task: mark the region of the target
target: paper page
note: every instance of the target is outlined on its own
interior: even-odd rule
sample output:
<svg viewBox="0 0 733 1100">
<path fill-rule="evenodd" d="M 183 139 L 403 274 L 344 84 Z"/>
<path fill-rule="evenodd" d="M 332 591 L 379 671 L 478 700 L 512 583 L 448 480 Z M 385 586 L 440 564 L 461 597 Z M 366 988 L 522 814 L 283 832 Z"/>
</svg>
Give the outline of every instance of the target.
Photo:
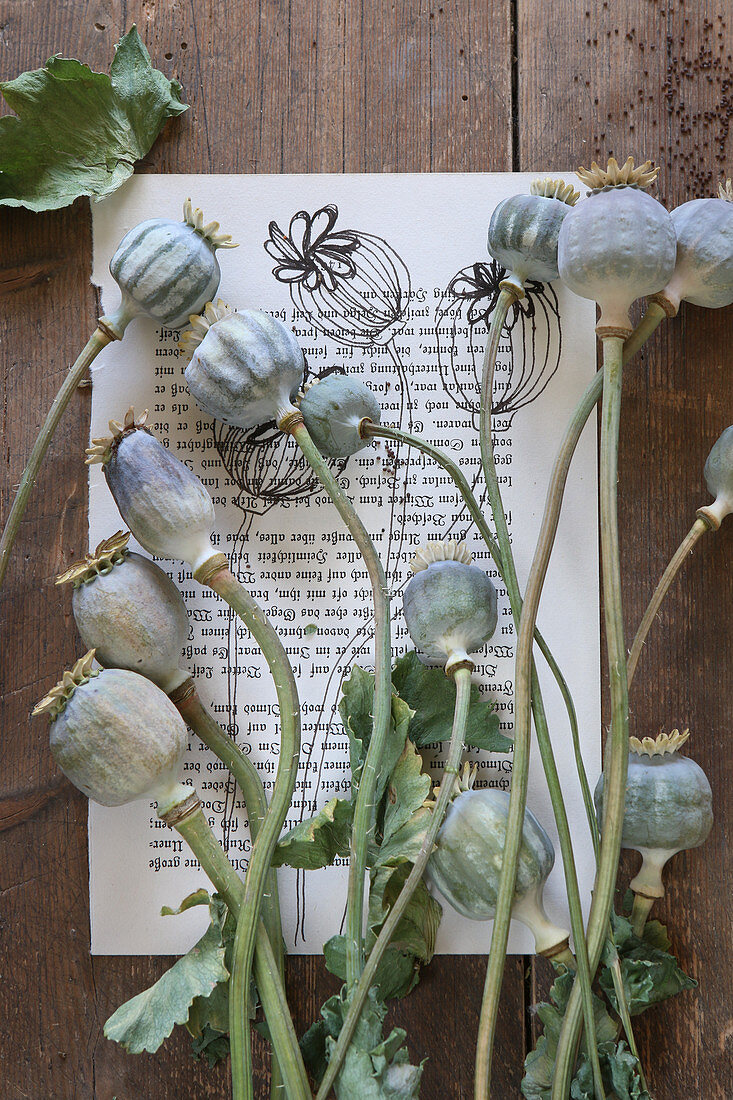
<svg viewBox="0 0 733 1100">
<path fill-rule="evenodd" d="M 528 190 L 532 175 L 436 174 L 431 175 L 134 176 L 115 196 L 93 206 L 94 270 L 105 313 L 116 309 L 120 295 L 107 266 L 119 240 L 135 223 L 156 216 L 179 218 L 187 196 L 242 245 L 220 253 L 222 297 L 231 307 L 267 309 L 293 328 L 305 352 L 310 378 L 338 368 L 367 382 L 382 404 L 382 420 L 422 435 L 452 453 L 481 494 L 476 408 L 487 315 L 496 298 L 498 275 L 485 246 L 489 216 L 502 197 Z M 246 432 L 213 423 L 188 394 L 174 334 L 141 317 L 98 358 L 93 369 L 92 437 L 106 435 L 109 418 L 120 419 L 129 406 L 150 410 L 149 425 L 205 482 L 215 502 L 220 549 L 227 553 L 257 600 L 267 609 L 291 656 L 303 705 L 303 745 L 298 784 L 286 827 L 291 827 L 335 796 L 349 797 L 347 742 L 336 711 L 342 681 L 353 661 L 371 668 L 371 595 L 366 571 L 336 512 L 285 438 L 274 427 Z M 494 398 L 498 468 L 521 584 L 527 578 L 551 466 L 565 423 L 595 369 L 594 306 L 557 284 L 530 287 L 528 297 L 510 312 L 511 340 L 501 340 Z M 92 951 L 97 954 L 171 954 L 186 951 L 206 926 L 204 909 L 161 918 L 161 905 L 173 906 L 206 882 L 195 861 L 146 801 L 117 809 L 89 806 Z M 335 467 L 382 556 L 393 597 L 393 642 L 397 654 L 409 648 L 400 600 L 415 549 L 429 538 L 465 538 L 482 568 L 493 566 L 447 474 L 413 450 L 380 442 Z M 559 535 L 538 621 L 574 692 L 591 783 L 599 772 L 600 714 L 595 425 L 583 434 L 568 484 Z M 253 641 L 213 593 L 203 590 L 179 561 L 162 562 L 182 590 L 191 615 L 191 634 L 182 661 L 194 676 L 202 699 L 251 756 L 270 791 L 277 763 L 274 687 Z M 287 950 L 312 955 L 342 926 L 348 869 L 344 865 L 316 872 L 278 872 Z M 236 807 L 237 794 L 218 760 L 192 738 L 183 779 L 195 782 L 214 828 L 236 866 L 246 870 L 250 840 Z M 543 673 L 547 712 L 574 835 L 582 895 L 589 902 L 594 860 L 573 760 L 567 716 L 553 680 Z M 499 579 L 499 626 L 491 644 L 477 656 L 476 680 L 498 707 L 503 731 L 512 735 L 514 628 Z M 354 270 L 336 272 L 333 289 L 309 289 L 308 267 L 331 262 L 316 238 L 325 230 L 359 239 Z M 484 953 L 490 941 L 490 924 L 459 918 L 445 901 L 437 951 L 447 953 Z M 90 547 L 123 526 L 99 466 L 90 469 Z M 550 802 L 535 745 L 532 761 L 529 805 L 555 840 Z M 488 756 L 473 749 L 465 758 L 481 762 L 478 783 L 509 788 L 511 756 Z M 548 913 L 556 923 L 567 924 L 560 856 L 545 891 Z M 531 935 L 515 922 L 509 950 L 533 951 Z M 306 229 L 313 247 L 303 252 Z"/>
</svg>

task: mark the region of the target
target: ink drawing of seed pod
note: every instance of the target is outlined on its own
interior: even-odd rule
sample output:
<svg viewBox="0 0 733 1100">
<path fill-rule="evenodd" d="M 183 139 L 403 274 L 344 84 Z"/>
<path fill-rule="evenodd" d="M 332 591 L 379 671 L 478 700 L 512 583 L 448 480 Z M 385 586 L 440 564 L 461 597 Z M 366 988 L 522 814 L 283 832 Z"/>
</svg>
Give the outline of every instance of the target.
<svg viewBox="0 0 733 1100">
<path fill-rule="evenodd" d="M 393 249 L 379 236 L 358 231 L 334 229 L 339 209 L 333 204 L 328 204 L 311 215 L 302 209 L 290 221 L 287 234 L 273 221 L 269 225 L 270 237 L 264 244 L 266 251 L 276 262 L 273 273 L 278 281 L 289 285 L 292 301 L 323 334 L 345 344 L 362 347 L 388 343 L 404 324 L 403 316 L 410 298 L 410 276 L 405 264 Z"/>
<path fill-rule="evenodd" d="M 478 425 L 482 360 L 490 320 L 500 292 L 500 284 L 506 273 L 503 267 L 495 261 L 475 263 L 459 271 L 450 281 L 439 302 L 436 312 L 436 326 L 439 370 L 447 396 Z M 503 356 L 497 365 L 492 406 L 495 432 L 509 430 L 516 414 L 542 394 L 559 367 L 562 345 L 558 298 L 552 285 L 528 280 L 525 297 L 514 302 L 508 313 L 500 345 Z"/>
</svg>

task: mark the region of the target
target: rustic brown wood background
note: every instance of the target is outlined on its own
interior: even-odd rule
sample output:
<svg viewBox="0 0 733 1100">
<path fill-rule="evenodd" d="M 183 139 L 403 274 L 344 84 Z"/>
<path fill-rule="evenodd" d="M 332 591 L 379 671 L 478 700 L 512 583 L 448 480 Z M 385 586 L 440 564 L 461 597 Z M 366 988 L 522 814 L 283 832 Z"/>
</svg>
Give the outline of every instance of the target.
<svg viewBox="0 0 733 1100">
<path fill-rule="evenodd" d="M 729 126 L 733 108 L 733 14 L 726 0 L 561 0 L 553 5 L 524 0 L 40 0 L 0 0 L 0 78 L 8 79 L 59 52 L 106 71 L 116 42 L 135 20 L 158 68 L 182 81 L 191 111 L 168 126 L 140 170 L 239 172 L 565 170 L 607 155 L 651 157 L 661 165 L 660 196 L 670 204 L 710 194 L 733 164 Z M 117 1005 L 159 976 L 167 960 L 89 957 L 86 803 L 63 779 L 49 757 L 45 724 L 28 720 L 31 707 L 79 653 L 67 593 L 53 588 L 54 575 L 86 549 L 86 479 L 80 456 L 87 437 L 90 392 L 81 390 L 71 405 L 38 484 L 16 549 L 2 610 L 3 717 L 0 728 L 0 1096 L 5 1100 L 128 1100 L 228 1096 L 228 1070 L 193 1063 L 185 1037 L 173 1037 L 160 1056 L 128 1056 L 100 1034 L 104 1020 Z M 718 821 L 705 849 L 676 859 L 663 912 L 683 963 L 701 986 L 637 1022 L 655 1100 L 722 1100 L 733 1096 L 729 836 L 732 676 L 733 520 L 718 534 L 702 541 L 659 616 L 640 667 L 631 702 L 636 732 L 689 724 L 696 734 L 691 751 L 711 776 Z M 634 629 L 658 575 L 706 496 L 701 474 L 708 447 L 733 418 L 733 309 L 712 312 L 684 306 L 628 371 L 620 477 L 628 630 Z M 84 201 L 55 214 L 0 210 L 1 512 L 6 513 L 33 438 L 57 388 L 97 318 L 95 294 L 90 284 L 90 215 Z M 472 1096 L 472 1052 L 484 966 L 481 958 L 436 959 L 416 992 L 391 1013 L 407 1029 L 413 1058 L 429 1057 L 422 1094 L 429 1100 Z M 529 1006 L 547 984 L 547 966 L 517 957 L 508 963 L 494 1096 L 518 1096 L 521 1064 L 535 1031 Z M 304 1027 L 335 984 L 317 959 L 290 962 L 289 987 L 298 1024 Z M 259 1059 L 257 1097 L 267 1096 L 264 1060 Z"/>
</svg>

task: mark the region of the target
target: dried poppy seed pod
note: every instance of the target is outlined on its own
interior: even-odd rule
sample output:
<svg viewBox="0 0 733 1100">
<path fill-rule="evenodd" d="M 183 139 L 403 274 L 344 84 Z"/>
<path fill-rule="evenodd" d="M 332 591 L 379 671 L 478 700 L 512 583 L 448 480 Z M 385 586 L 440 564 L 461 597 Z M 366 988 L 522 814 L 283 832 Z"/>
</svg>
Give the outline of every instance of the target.
<svg viewBox="0 0 733 1100">
<path fill-rule="evenodd" d="M 120 243 L 110 262 L 110 270 L 122 293 L 122 311 L 129 317 L 143 312 L 172 329 L 185 324 L 191 314 L 199 312 L 216 293 L 220 280 L 220 268 L 215 254 L 217 249 L 235 247 L 229 235 L 221 233 L 217 221 L 205 225 L 201 210 L 192 208 L 191 199 L 184 202 L 184 222 L 158 218 L 142 222 L 129 231 Z"/>
<path fill-rule="evenodd" d="M 147 412 L 137 418 L 131 408 L 122 422 L 109 421 L 113 437 L 95 440 L 87 452 L 87 463 L 101 462 L 108 485 L 122 516 L 135 538 L 149 553 L 166 558 L 180 559 L 188 562 L 194 572 L 214 555 L 211 539 L 215 518 L 212 500 L 199 479 L 186 465 L 173 456 L 145 426 Z"/>
<path fill-rule="evenodd" d="M 622 840 L 622 846 L 639 851 L 642 856 L 642 867 L 630 884 L 632 890 L 649 898 L 663 897 L 662 870 L 667 861 L 677 852 L 700 846 L 708 836 L 713 824 L 711 788 L 704 771 L 692 760 L 679 754 L 678 750 L 689 736 L 689 731 L 673 730 L 671 734 L 660 734 L 656 739 L 631 737 Z M 601 776 L 594 794 L 599 820 L 603 819 L 603 776 Z"/>
<path fill-rule="evenodd" d="M 676 266 L 669 283 L 655 298 L 672 312 L 676 313 L 682 300 L 708 308 L 720 308 L 733 303 L 733 187 L 728 179 L 726 187 L 720 186 L 719 197 L 691 200 L 672 210 L 671 215 L 677 238 Z"/>
<path fill-rule="evenodd" d="M 410 563 L 414 575 L 405 588 L 403 606 L 407 628 L 415 647 L 427 656 L 445 661 L 446 673 L 459 664 L 469 661 L 469 654 L 481 648 L 495 631 L 497 622 L 497 594 L 494 585 L 482 570 L 471 564 L 472 558 L 464 543 L 448 540 L 427 543 Z"/>
<path fill-rule="evenodd" d="M 704 474 L 708 490 L 715 499 L 712 505 L 705 506 L 698 510 L 698 515 L 708 518 L 716 529 L 725 517 L 733 511 L 733 424 L 724 430 L 713 446 L 705 463 Z"/>
<path fill-rule="evenodd" d="M 628 336 L 633 330 L 628 311 L 633 301 L 640 297 L 653 295 L 667 285 L 674 271 L 677 239 L 670 215 L 661 204 L 643 190 L 656 178 L 657 171 L 647 162 L 636 169 L 630 156 L 622 167 L 611 157 L 606 170 L 593 163 L 590 170 L 578 169 L 578 177 L 592 189 L 587 200 L 572 209 L 562 223 L 558 243 L 558 265 L 560 277 L 575 294 L 597 301 L 601 311 L 596 331 L 601 336 Z"/>
<path fill-rule="evenodd" d="M 501 876 L 509 800 L 509 792 L 489 788 L 478 790 L 462 790 L 450 804 L 428 864 L 428 878 L 459 913 L 472 920 L 489 920 L 494 918 Z M 543 902 L 544 886 L 554 864 L 555 854 L 551 839 L 528 808 L 525 812 L 512 915 L 531 930 L 535 938 L 537 952 L 551 957 L 567 947 L 569 932 L 552 924 L 546 915 Z"/>
<path fill-rule="evenodd" d="M 304 365 L 303 353 L 292 331 L 265 311 L 249 310 L 236 313 L 219 300 L 215 305 L 209 303 L 201 317 L 190 317 L 191 328 L 182 335 L 181 348 L 190 358 L 185 374 L 189 389 L 201 408 L 222 422 L 246 429 L 272 421 L 280 422 L 287 414 L 295 411 L 293 402 L 303 381 Z"/>
<path fill-rule="evenodd" d="M 488 231 L 488 252 L 508 271 L 502 282 L 522 291 L 527 279 L 548 282 L 558 278 L 557 258 L 559 233 L 563 220 L 579 197 L 579 193 L 561 180 L 544 179 L 534 181 L 530 186 L 530 193 L 512 196 L 502 201 L 493 212 Z"/>
<path fill-rule="evenodd" d="M 137 672 L 151 680 L 168 694 L 188 679 L 189 673 L 179 667 L 181 653 L 188 636 L 189 625 L 187 611 L 180 593 L 168 575 L 149 559 L 128 549 L 129 533 L 118 532 L 98 545 L 94 554 L 75 564 L 56 579 L 56 584 L 73 583 L 72 607 L 77 628 L 86 648 L 95 650 L 97 661 L 106 668 L 121 668 Z"/>
<path fill-rule="evenodd" d="M 380 424 L 381 411 L 378 401 L 370 389 L 362 382 L 341 374 L 334 374 L 318 380 L 306 388 L 306 392 L 300 403 L 300 410 L 307 429 L 321 454 L 326 457 L 347 457 L 369 445 L 370 440 L 360 435 L 360 427 L 365 420 Z"/>
<path fill-rule="evenodd" d="M 163 806 L 174 804 L 191 793 L 191 789 L 181 785 L 177 779 L 188 738 L 185 723 L 166 695 L 150 681 L 134 672 L 116 669 L 98 671 L 93 668 L 94 651 L 89 651 L 35 707 L 33 715 L 47 713 L 51 720 L 50 742 L 52 755 L 64 773 L 76 787 L 93 800 L 105 806 L 117 806 L 142 798 L 156 800 Z"/>
</svg>

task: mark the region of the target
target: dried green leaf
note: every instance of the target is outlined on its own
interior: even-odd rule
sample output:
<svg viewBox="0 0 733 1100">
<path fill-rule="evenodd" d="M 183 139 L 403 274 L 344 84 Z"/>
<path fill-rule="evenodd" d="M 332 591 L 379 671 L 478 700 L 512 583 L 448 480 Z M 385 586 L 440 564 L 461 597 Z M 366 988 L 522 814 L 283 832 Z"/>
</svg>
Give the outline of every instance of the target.
<svg viewBox="0 0 733 1100">
<path fill-rule="evenodd" d="M 302 821 L 280 839 L 273 855 L 272 864 L 276 867 L 286 865 L 297 868 L 312 870 L 331 865 L 336 857 L 348 856 L 354 808 L 353 802 L 333 798 L 312 818 Z"/>
<path fill-rule="evenodd" d="M 339 710 L 344 728 L 349 739 L 352 780 L 352 795 L 356 792 L 372 734 L 373 721 L 372 714 L 374 703 L 374 675 L 363 670 L 357 665 L 353 665 L 349 678 L 343 682 Z M 412 713 L 408 705 L 402 699 L 392 695 L 391 718 L 386 743 L 381 758 L 381 764 L 375 799 L 380 800 L 393 769 L 403 750 Z"/>
<path fill-rule="evenodd" d="M 22 206 L 35 211 L 61 208 L 83 195 L 98 199 L 116 190 L 134 171 L 135 162 L 147 154 L 166 120 L 188 110 L 181 98 L 181 86 L 153 68 L 147 51 L 134 25 L 117 46 L 109 75 L 95 72 L 77 60 L 53 56 L 42 69 L 26 72 L 14 79 L 0 84 L 0 91 L 15 114 L 0 118 L 0 205 Z"/>
<path fill-rule="evenodd" d="M 558 975 L 550 991 L 551 1003 L 540 1003 L 534 1010 L 544 1025 L 543 1035 L 539 1038 L 535 1048 L 525 1059 L 525 1074 L 521 1084 L 522 1094 L 529 1100 L 550 1100 L 553 1073 L 559 1035 L 575 975 L 564 967 L 560 967 Z M 615 1043 L 616 1026 L 607 1011 L 603 1001 L 593 994 L 593 1004 L 597 1044 Z"/>
<path fill-rule="evenodd" d="M 414 812 L 420 808 L 428 797 L 431 789 L 431 778 L 422 770 L 423 762 L 412 741 L 408 740 L 389 778 L 386 790 L 387 794 L 383 822 L 383 842 L 388 841 L 412 816 Z"/>
<path fill-rule="evenodd" d="M 393 669 L 393 685 L 396 692 L 414 711 L 410 726 L 410 739 L 419 747 L 450 739 L 453 720 L 456 694 L 455 682 L 441 670 L 424 665 L 413 650 L 397 660 Z M 492 704 L 482 697 L 477 686 L 473 685 L 471 691 L 471 701 L 466 730 L 465 742 L 467 746 L 497 752 L 508 752 L 513 743 L 499 732 L 499 717 Z"/>
<path fill-rule="evenodd" d="M 604 1089 L 608 1095 L 620 1100 L 650 1100 L 649 1094 L 642 1086 L 637 1059 L 627 1050 L 626 1043 L 622 1040 L 618 1042 L 607 1042 L 599 1044 L 598 1051 Z M 577 1072 L 571 1085 L 570 1100 L 594 1100 L 596 1094 L 594 1089 L 592 1067 L 586 1053 L 582 1053 Z"/>
<path fill-rule="evenodd" d="M 200 1036 L 192 1038 L 192 1051 L 194 1057 L 205 1060 L 211 1068 L 229 1056 L 230 1048 L 229 1036 L 206 1026 Z"/>
<path fill-rule="evenodd" d="M 630 1013 L 636 1016 L 649 1007 L 681 992 L 696 987 L 697 982 L 682 971 L 673 955 L 656 944 L 664 943 L 669 944 L 664 927 L 657 922 L 645 927 L 643 939 L 639 939 L 633 932 L 630 921 L 614 913 L 612 917 L 615 943 L 618 954 L 623 984 Z M 607 969 L 602 968 L 599 983 L 616 1010 L 617 1002 L 611 975 Z"/>
<path fill-rule="evenodd" d="M 386 1008 L 378 999 L 373 986 L 336 1081 L 335 1090 L 337 1100 L 418 1100 L 423 1066 L 411 1065 L 404 1045 L 405 1031 L 394 1028 L 386 1039 L 381 1038 Z M 331 998 L 321 1009 L 324 1020 L 325 1049 L 326 1059 L 330 1055 L 348 1009 L 348 998 L 343 995 Z"/>
<path fill-rule="evenodd" d="M 185 1024 L 189 1017 L 190 1008 L 196 997 L 208 997 L 220 981 L 226 981 L 229 975 L 224 962 L 225 952 L 220 929 L 212 924 L 192 949 L 175 963 L 155 984 L 118 1008 L 105 1024 L 104 1033 L 107 1038 L 119 1043 L 132 1053 L 155 1052 L 171 1033 L 175 1024 Z"/>
<path fill-rule="evenodd" d="M 175 909 L 165 905 L 161 909 L 161 915 L 166 916 L 178 915 L 193 907 L 211 904 L 211 898 L 208 891 L 204 888 L 200 888 L 183 899 L 179 906 Z"/>
</svg>

